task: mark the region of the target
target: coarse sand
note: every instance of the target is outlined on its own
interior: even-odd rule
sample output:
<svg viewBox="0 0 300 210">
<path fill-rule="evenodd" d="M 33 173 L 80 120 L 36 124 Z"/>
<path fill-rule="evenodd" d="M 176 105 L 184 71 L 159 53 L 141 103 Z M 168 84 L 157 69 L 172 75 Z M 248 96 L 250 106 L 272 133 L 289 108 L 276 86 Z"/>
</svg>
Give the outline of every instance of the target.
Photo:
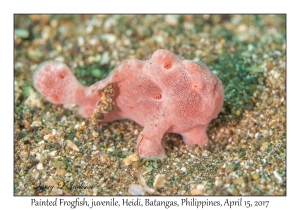
<svg viewBox="0 0 300 210">
<path fill-rule="evenodd" d="M 180 195 L 286 195 L 286 15 L 202 15 L 193 15 L 14 15 L 14 188 L 14 195 Z M 32 74 L 39 64 L 47 60 L 58 60 L 68 64 L 81 84 L 88 86 L 106 77 L 110 70 L 123 60 L 129 58 L 144 60 L 148 59 L 156 49 L 167 49 L 176 54 L 196 62 L 203 61 L 222 80 L 225 92 L 225 96 L 223 108 L 217 119 L 213 120 L 208 127 L 209 146 L 202 148 L 196 146 L 188 147 L 183 143 L 180 134 L 166 134 L 163 139 L 163 145 L 166 149 L 167 159 L 160 161 L 140 159 L 135 154 L 136 139 L 143 128 L 129 120 L 122 120 L 94 126 L 90 119 L 84 119 L 77 115 L 77 107 L 71 106 L 54 105 L 46 101 L 32 86 Z"/>
</svg>

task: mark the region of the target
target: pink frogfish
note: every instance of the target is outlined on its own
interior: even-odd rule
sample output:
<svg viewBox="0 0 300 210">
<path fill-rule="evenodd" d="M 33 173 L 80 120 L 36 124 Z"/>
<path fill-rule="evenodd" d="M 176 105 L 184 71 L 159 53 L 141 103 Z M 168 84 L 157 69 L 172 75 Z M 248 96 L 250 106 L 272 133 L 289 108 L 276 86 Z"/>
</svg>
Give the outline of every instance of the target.
<svg viewBox="0 0 300 210">
<path fill-rule="evenodd" d="M 102 122 L 106 122 L 126 118 L 130 119 L 143 126 L 143 130 L 139 135 L 137 141 L 136 152 L 141 158 L 152 159 L 162 159 L 166 157 L 165 151 L 162 145 L 162 137 L 167 132 L 176 133 L 181 134 L 183 140 L 186 145 L 196 145 L 203 146 L 207 144 L 208 140 L 206 132 L 207 127 L 211 120 L 217 117 L 223 105 L 224 92 L 221 80 L 214 74 L 209 69 L 205 64 L 201 63 L 197 64 L 189 60 L 180 57 L 173 54 L 167 50 L 160 49 L 155 51 L 149 60 L 127 59 L 113 69 L 105 79 L 101 80 L 89 87 L 86 87 L 80 84 L 66 65 L 57 61 L 47 61 L 39 65 L 33 76 L 34 87 L 50 102 L 56 104 L 69 104 L 71 103 L 79 105 L 79 114 L 83 117 L 87 118 L 91 117 L 104 88 L 108 85 L 112 85 L 114 90 L 113 100 L 114 104 L 114 108 L 111 112 L 106 113 Z"/>
</svg>

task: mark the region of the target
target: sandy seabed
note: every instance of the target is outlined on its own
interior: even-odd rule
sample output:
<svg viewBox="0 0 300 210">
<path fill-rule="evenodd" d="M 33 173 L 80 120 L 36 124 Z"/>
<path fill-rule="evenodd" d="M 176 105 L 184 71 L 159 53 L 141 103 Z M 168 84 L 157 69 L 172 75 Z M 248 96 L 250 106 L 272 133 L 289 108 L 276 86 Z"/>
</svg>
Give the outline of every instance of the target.
<svg viewBox="0 0 300 210">
<path fill-rule="evenodd" d="M 14 195 L 127 195 L 134 194 L 157 195 L 286 195 L 286 15 L 14 15 L 14 22 Z M 209 145 L 203 148 L 185 146 L 179 134 L 166 134 L 162 140 L 168 157 L 164 160 L 159 161 L 140 159 L 135 155 L 136 140 L 142 128 L 131 120 L 123 120 L 102 124 L 98 127 L 91 127 L 89 119 L 82 119 L 77 113 L 77 107 L 65 107 L 48 103 L 32 86 L 32 75 L 38 65 L 44 61 L 56 59 L 67 64 L 81 84 L 88 86 L 107 76 L 109 72 L 124 59 L 133 58 L 144 60 L 148 59 L 156 49 L 167 49 L 176 54 L 196 62 L 203 61 L 222 80 L 225 92 L 225 96 L 223 108 L 217 119 L 212 121 L 208 129 Z"/>
</svg>

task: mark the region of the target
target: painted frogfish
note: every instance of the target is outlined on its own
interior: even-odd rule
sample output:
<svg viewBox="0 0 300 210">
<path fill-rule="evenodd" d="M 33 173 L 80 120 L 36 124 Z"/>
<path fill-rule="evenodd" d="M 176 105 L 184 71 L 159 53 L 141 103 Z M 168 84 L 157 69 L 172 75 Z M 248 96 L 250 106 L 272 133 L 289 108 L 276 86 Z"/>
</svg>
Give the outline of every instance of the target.
<svg viewBox="0 0 300 210">
<path fill-rule="evenodd" d="M 214 74 L 209 69 L 205 64 L 201 63 L 197 64 L 191 61 L 175 55 L 167 50 L 160 49 L 155 51 L 149 60 L 127 59 L 114 68 L 106 78 L 97 82 L 90 87 L 86 87 L 80 84 L 66 65 L 57 61 L 47 61 L 39 65 L 33 76 L 34 87 L 50 102 L 56 104 L 69 104 L 71 103 L 79 105 L 79 114 L 83 117 L 90 118 L 104 89 L 107 85 L 112 85 L 114 92 L 112 99 L 114 104 L 113 110 L 105 114 L 102 122 L 106 122 L 126 118 L 130 119 L 143 126 L 143 130 L 139 135 L 137 141 L 136 152 L 141 158 L 154 159 L 163 159 L 166 155 L 161 141 L 164 134 L 168 132 L 181 134 L 183 140 L 186 145 L 195 145 L 204 146 L 208 141 L 206 130 L 208 125 L 212 119 L 217 117 L 223 105 L 224 92 L 221 80 Z"/>
</svg>

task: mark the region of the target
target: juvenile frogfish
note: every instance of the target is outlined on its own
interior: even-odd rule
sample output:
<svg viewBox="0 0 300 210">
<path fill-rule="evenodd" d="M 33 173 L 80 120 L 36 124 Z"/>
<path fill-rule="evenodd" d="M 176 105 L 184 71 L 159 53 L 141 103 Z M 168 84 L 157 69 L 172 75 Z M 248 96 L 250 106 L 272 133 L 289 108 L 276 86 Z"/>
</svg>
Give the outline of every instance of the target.
<svg viewBox="0 0 300 210">
<path fill-rule="evenodd" d="M 223 105 L 224 92 L 221 80 L 214 74 L 209 69 L 206 65 L 202 63 L 198 64 L 175 55 L 167 50 L 160 49 L 155 51 L 149 60 L 127 59 L 114 68 L 106 78 L 88 87 L 81 85 L 74 76 L 66 65 L 57 61 L 47 61 L 39 65 L 33 76 L 34 87 L 50 102 L 56 104 L 67 104 L 74 103 L 79 106 L 79 114 L 83 117 L 87 118 L 91 117 L 104 88 L 108 85 L 112 85 L 114 90 L 113 100 L 114 104 L 114 109 L 110 112 L 106 113 L 102 122 L 106 122 L 126 118 L 130 119 L 144 127 L 137 140 L 136 152 L 141 158 L 154 159 L 162 159 L 166 157 L 162 142 L 163 135 L 168 132 L 181 134 L 183 140 L 186 145 L 195 145 L 204 146 L 208 141 L 206 130 L 208 125 L 212 119 L 217 117 Z"/>
</svg>

